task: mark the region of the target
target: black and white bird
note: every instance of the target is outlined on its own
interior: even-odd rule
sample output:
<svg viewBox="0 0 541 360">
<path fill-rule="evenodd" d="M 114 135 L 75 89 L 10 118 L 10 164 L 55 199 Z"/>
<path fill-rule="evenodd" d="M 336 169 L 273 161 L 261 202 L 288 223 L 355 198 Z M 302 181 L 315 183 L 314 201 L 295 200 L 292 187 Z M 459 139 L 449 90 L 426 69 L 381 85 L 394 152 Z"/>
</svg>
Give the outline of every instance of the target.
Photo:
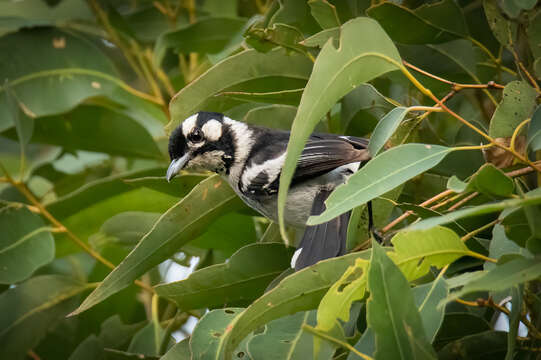
<svg viewBox="0 0 541 360">
<path fill-rule="evenodd" d="M 168 182 L 183 169 L 202 170 L 216 172 L 226 179 L 230 185 L 245 203 L 269 219 L 277 221 L 277 201 L 280 176 L 285 159 L 290 132 L 249 125 L 229 118 L 220 113 L 208 112 L 199 112 L 184 120 L 173 132 L 169 140 L 169 153 L 171 162 L 166 175 Z M 321 214 L 325 208 L 324 202 L 337 185 L 341 184 L 371 157 L 367 149 L 368 140 L 361 138 L 328 134 L 312 134 L 308 140 L 298 161 L 289 192 L 285 210 L 285 223 L 295 227 L 304 227 L 309 216 Z M 297 270 L 313 264 L 320 260 L 345 254 L 346 236 L 350 213 L 348 212 L 326 223 L 314 226 L 308 226 L 292 260 L 292 266 Z"/>
</svg>

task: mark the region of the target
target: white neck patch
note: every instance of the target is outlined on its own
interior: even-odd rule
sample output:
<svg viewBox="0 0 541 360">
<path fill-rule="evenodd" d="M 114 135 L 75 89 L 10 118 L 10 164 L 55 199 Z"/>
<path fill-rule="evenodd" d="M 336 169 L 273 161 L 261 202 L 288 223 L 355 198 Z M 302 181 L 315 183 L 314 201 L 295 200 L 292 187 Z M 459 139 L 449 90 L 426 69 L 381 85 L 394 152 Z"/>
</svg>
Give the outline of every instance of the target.
<svg viewBox="0 0 541 360">
<path fill-rule="evenodd" d="M 229 126 L 234 137 L 236 146 L 235 153 L 235 160 L 233 165 L 231 166 L 229 176 L 230 182 L 236 190 L 240 178 L 241 172 L 245 164 L 247 158 L 253 146 L 254 141 L 252 132 L 246 124 L 236 121 L 224 116 L 223 122 Z"/>
<path fill-rule="evenodd" d="M 182 132 L 185 137 L 187 137 L 189 133 L 193 130 L 196 125 L 198 114 L 194 114 L 183 121 L 182 126 Z"/>
<path fill-rule="evenodd" d="M 202 130 L 204 135 L 207 140 L 212 141 L 216 141 L 221 138 L 222 132 L 222 125 L 218 120 L 212 119 L 210 120 L 209 120 L 202 126 Z"/>
</svg>

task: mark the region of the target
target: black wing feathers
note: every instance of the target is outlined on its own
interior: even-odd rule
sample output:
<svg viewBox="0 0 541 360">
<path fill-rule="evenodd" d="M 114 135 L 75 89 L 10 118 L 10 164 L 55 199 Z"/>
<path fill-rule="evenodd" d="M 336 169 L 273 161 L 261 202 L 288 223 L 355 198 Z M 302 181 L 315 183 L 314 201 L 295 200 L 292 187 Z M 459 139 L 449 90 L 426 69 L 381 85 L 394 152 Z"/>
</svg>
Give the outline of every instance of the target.
<svg viewBox="0 0 541 360">
<path fill-rule="evenodd" d="M 321 260 L 338 256 L 345 254 L 346 248 L 347 229 L 351 212 L 347 212 L 335 218 L 328 222 L 314 226 L 307 226 L 304 234 L 299 245 L 302 249 L 295 263 L 295 270 L 297 271 L 303 268 L 314 264 Z M 314 200 L 312 207 L 311 215 L 319 215 L 324 211 L 325 207 L 324 202 L 332 191 L 322 190 L 318 194 Z"/>
</svg>

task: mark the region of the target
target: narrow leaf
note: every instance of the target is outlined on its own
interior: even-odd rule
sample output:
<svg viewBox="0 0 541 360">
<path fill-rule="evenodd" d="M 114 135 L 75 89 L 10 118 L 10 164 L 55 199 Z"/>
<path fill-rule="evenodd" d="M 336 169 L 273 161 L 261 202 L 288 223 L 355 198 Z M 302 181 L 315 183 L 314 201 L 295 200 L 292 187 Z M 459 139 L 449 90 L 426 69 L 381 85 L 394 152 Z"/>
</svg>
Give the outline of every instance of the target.
<svg viewBox="0 0 541 360">
<path fill-rule="evenodd" d="M 394 133 L 410 109 L 403 107 L 396 107 L 388 113 L 379 121 L 370 138 L 368 149 L 372 156 L 376 156 Z"/>
<path fill-rule="evenodd" d="M 208 225 L 214 220 L 225 213 L 233 210 L 238 207 L 240 202 L 232 189 L 217 175 L 203 181 L 178 203 L 161 216 L 150 232 L 145 235 L 134 249 L 103 281 L 85 300 L 81 305 L 72 315 L 82 312 L 99 303 L 129 285 L 132 281 L 176 252 L 184 244 L 194 239 L 205 231 Z"/>
<path fill-rule="evenodd" d="M 347 211 L 391 190 L 410 179 L 437 165 L 453 149 L 436 145 L 414 144 L 405 144 L 391 149 L 382 153 L 371 160 L 362 168 L 348 179 L 347 183 L 336 188 L 326 202 L 327 208 L 321 215 L 309 217 L 308 225 L 314 225 L 326 222 Z"/>
<path fill-rule="evenodd" d="M 533 115 L 530 122 L 528 131 L 527 144 L 528 148 L 532 151 L 536 151 L 541 150 L 541 105 L 538 106 Z"/>
<path fill-rule="evenodd" d="M 280 187 L 278 203 L 278 212 L 282 234 L 284 233 L 283 214 L 288 191 L 298 158 L 303 150 L 305 143 L 317 124 L 325 114 L 336 102 L 353 88 L 362 83 L 399 68 L 401 59 L 394 45 L 376 21 L 366 18 L 360 17 L 345 23 L 342 27 L 339 50 L 329 42 L 324 46 L 317 58 L 311 75 L 302 97 L 297 114 L 292 127 L 291 135 L 288 145 L 286 158 L 280 178 Z"/>
</svg>

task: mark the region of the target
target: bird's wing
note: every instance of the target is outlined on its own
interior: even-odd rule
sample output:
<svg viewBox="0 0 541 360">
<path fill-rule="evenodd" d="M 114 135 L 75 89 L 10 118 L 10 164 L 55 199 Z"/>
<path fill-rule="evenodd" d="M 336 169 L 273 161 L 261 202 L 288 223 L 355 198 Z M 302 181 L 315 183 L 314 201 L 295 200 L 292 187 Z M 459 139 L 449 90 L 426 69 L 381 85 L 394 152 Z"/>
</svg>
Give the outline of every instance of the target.
<svg viewBox="0 0 541 360">
<path fill-rule="evenodd" d="M 368 140 L 360 138 L 327 134 L 315 134 L 309 138 L 297 162 L 297 166 L 292 181 L 292 185 L 321 175 L 343 165 L 356 162 L 364 162 L 371 159 L 367 149 Z M 241 181 L 241 190 L 254 195 L 269 195 L 277 192 L 282 168 L 285 157 L 285 144 L 273 144 L 273 146 L 261 150 L 262 154 L 274 153 L 273 148 L 280 147 L 282 152 L 276 154 L 273 158 L 251 164 L 245 169 L 247 175 Z"/>
</svg>

